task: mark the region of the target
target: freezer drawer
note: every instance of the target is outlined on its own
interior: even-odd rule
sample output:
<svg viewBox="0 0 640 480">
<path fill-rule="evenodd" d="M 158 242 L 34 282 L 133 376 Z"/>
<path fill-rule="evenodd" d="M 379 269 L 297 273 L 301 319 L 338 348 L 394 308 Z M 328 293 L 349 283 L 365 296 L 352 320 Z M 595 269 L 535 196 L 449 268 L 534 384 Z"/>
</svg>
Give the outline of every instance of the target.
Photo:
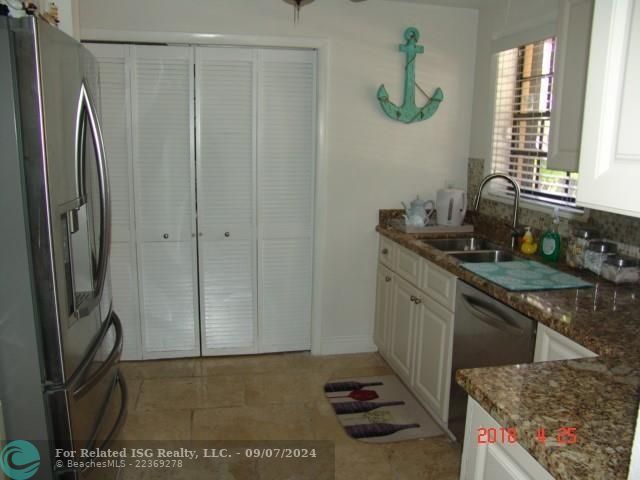
<svg viewBox="0 0 640 480">
<path fill-rule="evenodd" d="M 90 355 L 86 357 L 69 383 L 65 387 L 52 388 L 45 393 L 49 409 L 50 418 L 58 437 L 54 439 L 58 448 L 79 449 L 98 443 L 105 422 L 103 418 L 110 409 L 109 404 L 119 397 L 114 394 L 114 385 L 118 384 L 118 364 L 121 355 L 123 342 L 122 327 L 117 315 L 112 312 L 109 317 L 95 343 L 90 350 Z M 67 435 L 60 433 L 65 431 Z"/>
</svg>

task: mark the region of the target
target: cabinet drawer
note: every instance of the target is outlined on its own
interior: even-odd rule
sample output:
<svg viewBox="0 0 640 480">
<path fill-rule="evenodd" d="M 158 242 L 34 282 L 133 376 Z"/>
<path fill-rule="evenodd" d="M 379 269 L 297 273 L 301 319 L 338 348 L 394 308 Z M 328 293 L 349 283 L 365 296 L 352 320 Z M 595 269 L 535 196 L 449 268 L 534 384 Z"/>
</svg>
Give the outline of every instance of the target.
<svg viewBox="0 0 640 480">
<path fill-rule="evenodd" d="M 454 311 L 455 301 L 456 277 L 447 271 L 424 259 L 421 259 L 422 273 L 422 277 L 420 287 L 436 301 L 451 311 Z"/>
<path fill-rule="evenodd" d="M 394 268 L 394 260 L 396 248 L 394 242 L 386 237 L 379 235 L 379 262 L 388 267 L 392 269 Z"/>
<path fill-rule="evenodd" d="M 403 247 L 396 246 L 395 257 L 395 266 L 394 270 L 401 276 L 413 284 L 419 287 L 420 283 L 421 257 L 415 253 Z"/>
</svg>

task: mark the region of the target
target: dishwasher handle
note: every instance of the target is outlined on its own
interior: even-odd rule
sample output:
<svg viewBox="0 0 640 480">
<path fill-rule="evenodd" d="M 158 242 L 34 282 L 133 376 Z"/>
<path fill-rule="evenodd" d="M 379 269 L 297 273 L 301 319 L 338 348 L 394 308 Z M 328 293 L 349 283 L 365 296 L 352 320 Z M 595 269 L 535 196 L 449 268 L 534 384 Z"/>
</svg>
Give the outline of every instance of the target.
<svg viewBox="0 0 640 480">
<path fill-rule="evenodd" d="M 525 334 L 525 331 L 519 326 L 515 324 L 507 317 L 503 315 L 490 305 L 480 301 L 475 298 L 462 293 L 461 297 L 463 304 L 476 318 L 493 327 L 516 336 L 521 336 Z"/>
</svg>

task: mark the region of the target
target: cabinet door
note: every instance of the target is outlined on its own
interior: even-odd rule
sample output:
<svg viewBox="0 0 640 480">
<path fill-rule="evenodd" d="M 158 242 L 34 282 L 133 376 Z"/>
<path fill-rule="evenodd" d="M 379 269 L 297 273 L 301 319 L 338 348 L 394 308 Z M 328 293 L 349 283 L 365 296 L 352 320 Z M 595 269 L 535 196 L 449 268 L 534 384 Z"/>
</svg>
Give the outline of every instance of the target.
<svg viewBox="0 0 640 480">
<path fill-rule="evenodd" d="M 391 299 L 393 276 L 392 272 L 381 264 L 378 264 L 376 296 L 376 306 L 374 326 L 374 341 L 382 355 L 386 357 L 387 355 L 389 332 L 389 320 L 391 305 Z"/>
<path fill-rule="evenodd" d="M 142 322 L 143 358 L 191 356 L 200 354 L 195 269 L 195 218 L 193 138 L 193 55 L 190 47 L 144 46 L 132 46 L 133 157 L 135 181 L 135 206 Z"/>
<path fill-rule="evenodd" d="M 255 161 L 255 119 L 256 107 L 255 98 L 256 82 L 255 53 L 251 49 L 204 47 L 197 47 L 196 53 L 196 139 L 200 293 L 200 306 L 202 318 L 202 351 L 204 355 L 256 353 L 256 310 Z"/>
<path fill-rule="evenodd" d="M 640 174 L 640 137 L 637 133 L 637 113 L 640 108 L 640 11 L 640 0 L 600 0 L 595 3 L 591 36 L 590 52 L 584 115 L 577 200 L 578 204 L 624 215 L 640 217 L 640 190 L 637 185 Z"/>
<path fill-rule="evenodd" d="M 549 149 L 547 169 L 577 172 L 578 168 L 589 52 L 589 45 L 593 8 L 593 0 L 561 0 L 560 5 L 560 12 L 558 16 L 553 86 L 553 106 L 551 111 Z"/>
<path fill-rule="evenodd" d="M 553 480 L 552 476 L 518 443 L 498 442 L 482 442 L 483 437 L 479 435 L 479 429 L 492 429 L 500 435 L 500 426 L 474 399 L 470 398 L 468 403 L 460 480 Z"/>
<path fill-rule="evenodd" d="M 420 295 L 417 289 L 400 277 L 396 276 L 392 288 L 391 313 L 389 318 L 390 322 L 390 339 L 388 355 L 388 360 L 391 365 L 399 376 L 409 384 L 411 381 L 411 373 L 414 341 L 413 343 L 413 327 L 417 305 L 414 300 Z"/>
<path fill-rule="evenodd" d="M 104 145 L 108 164 L 110 188 L 111 192 L 112 238 L 110 261 L 110 270 L 113 308 L 118 314 L 124 329 L 123 360 L 138 360 L 142 358 L 137 272 L 136 238 L 135 233 L 133 191 L 133 175 L 131 129 L 129 58 L 129 46 L 123 45 L 95 44 L 85 44 L 98 61 L 100 84 L 100 107 Z"/>
<path fill-rule="evenodd" d="M 258 163 L 257 193 L 258 197 L 258 228 L 259 352 L 309 350 L 311 341 L 311 319 L 314 207 L 316 88 L 316 52 L 309 50 L 259 50 Z"/>
<path fill-rule="evenodd" d="M 534 358 L 535 362 L 559 360 L 565 360 L 598 356 L 586 348 L 555 331 L 539 323 L 537 331 Z"/>
<path fill-rule="evenodd" d="M 451 361 L 454 315 L 449 311 L 428 297 L 424 296 L 417 310 L 415 329 L 415 354 L 412 384 L 415 392 L 420 401 L 437 417 L 447 423 L 448 413 L 448 405 L 451 371 Z"/>
</svg>

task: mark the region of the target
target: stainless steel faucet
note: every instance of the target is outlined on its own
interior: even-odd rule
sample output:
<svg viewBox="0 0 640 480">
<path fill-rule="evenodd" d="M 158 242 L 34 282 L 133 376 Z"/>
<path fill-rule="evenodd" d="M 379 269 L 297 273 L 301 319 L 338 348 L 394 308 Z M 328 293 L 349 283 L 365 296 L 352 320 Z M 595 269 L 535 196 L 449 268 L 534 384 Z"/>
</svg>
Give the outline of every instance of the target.
<svg viewBox="0 0 640 480">
<path fill-rule="evenodd" d="M 520 192 L 520 187 L 516 181 L 511 177 L 505 174 L 499 173 L 495 173 L 488 175 L 481 181 L 478 192 L 475 199 L 474 206 L 474 211 L 479 212 L 479 206 L 483 190 L 487 183 L 497 178 L 503 179 L 511 183 L 514 189 L 514 202 L 512 228 L 511 243 L 511 248 L 515 250 L 515 245 L 517 233 L 518 212 L 521 190 Z"/>
</svg>

